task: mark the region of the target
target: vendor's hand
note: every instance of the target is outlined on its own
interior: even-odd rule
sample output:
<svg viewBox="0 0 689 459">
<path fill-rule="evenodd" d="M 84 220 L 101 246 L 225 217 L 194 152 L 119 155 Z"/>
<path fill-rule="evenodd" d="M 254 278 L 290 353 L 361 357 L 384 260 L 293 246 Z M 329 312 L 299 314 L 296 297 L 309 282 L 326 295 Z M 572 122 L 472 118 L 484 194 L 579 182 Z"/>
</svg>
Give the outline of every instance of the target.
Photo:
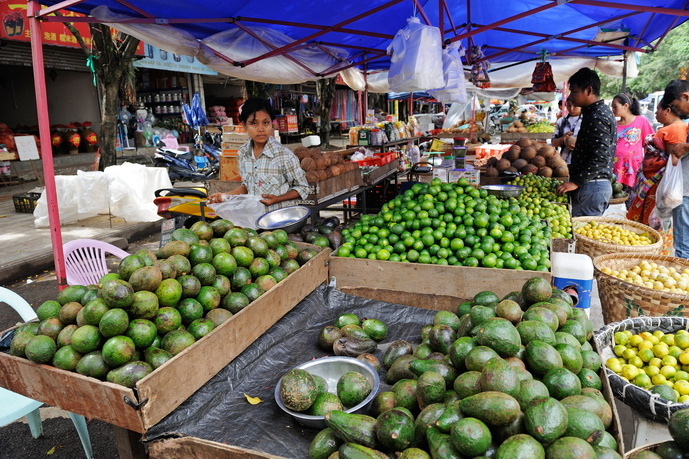
<svg viewBox="0 0 689 459">
<path fill-rule="evenodd" d="M 270 206 L 279 202 L 281 202 L 280 201 L 279 197 L 271 194 L 262 194 L 261 197 L 263 198 L 260 202 L 267 206 Z"/>
<path fill-rule="evenodd" d="M 563 195 L 568 192 L 575 190 L 579 187 L 577 184 L 573 182 L 566 182 L 559 186 L 558 186 L 557 190 L 556 190 L 559 195 Z"/>
<path fill-rule="evenodd" d="M 218 203 L 223 202 L 224 198 L 224 193 L 215 193 L 208 196 L 207 201 L 208 204 L 214 203 Z"/>
</svg>

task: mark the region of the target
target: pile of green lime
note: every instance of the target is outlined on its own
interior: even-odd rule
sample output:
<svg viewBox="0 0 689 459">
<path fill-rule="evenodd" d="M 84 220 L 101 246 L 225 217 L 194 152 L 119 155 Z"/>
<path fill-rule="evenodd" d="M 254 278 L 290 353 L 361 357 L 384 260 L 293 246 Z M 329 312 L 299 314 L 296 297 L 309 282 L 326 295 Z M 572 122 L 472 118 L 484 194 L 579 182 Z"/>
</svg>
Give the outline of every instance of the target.
<svg viewBox="0 0 689 459">
<path fill-rule="evenodd" d="M 456 183 L 442 183 L 436 178 L 430 183 L 415 183 L 411 188 L 384 205 L 378 215 L 364 215 L 353 227 L 343 230 L 343 245 L 336 251 L 337 256 L 417 263 L 546 271 L 550 268 L 549 247 L 552 230 L 539 217 L 526 215 L 516 199 L 500 199 L 474 187 L 463 177 Z"/>
<path fill-rule="evenodd" d="M 97 285 L 67 287 L 53 300 L 46 301 L 37 308 L 38 322 L 29 322 L 17 328 L 11 341 L 10 354 L 78 373 L 133 388 L 138 381 L 242 310 L 317 254 L 313 248 L 302 249 L 289 239 L 286 232 L 280 230 L 258 234 L 252 230 L 235 227 L 229 220 L 216 220 L 211 223 L 197 222 L 189 228 L 179 228 L 172 233 L 172 239 L 157 251 L 143 249 L 122 259 L 117 272 L 105 275 Z"/>
<path fill-rule="evenodd" d="M 556 189 L 563 182 L 555 178 L 538 176 L 533 174 L 528 174 L 517 177 L 508 183 L 525 187 L 518 199 L 521 210 L 530 217 L 537 217 L 547 221 L 552 231 L 552 238 L 572 238 L 572 232 L 571 217 L 568 209 L 565 205 L 568 201 L 568 196 L 556 194 Z"/>
</svg>

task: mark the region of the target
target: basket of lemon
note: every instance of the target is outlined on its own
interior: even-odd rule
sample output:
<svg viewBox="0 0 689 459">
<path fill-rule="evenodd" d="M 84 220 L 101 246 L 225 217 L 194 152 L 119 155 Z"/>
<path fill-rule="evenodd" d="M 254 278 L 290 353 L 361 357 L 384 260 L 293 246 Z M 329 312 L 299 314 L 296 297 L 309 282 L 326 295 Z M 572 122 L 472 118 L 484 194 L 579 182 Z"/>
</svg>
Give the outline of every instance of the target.
<svg viewBox="0 0 689 459">
<path fill-rule="evenodd" d="M 615 322 L 629 317 L 644 316 L 682 316 L 689 317 L 689 260 L 661 255 L 638 253 L 617 253 L 598 256 L 593 260 L 595 277 L 597 281 L 605 323 Z"/>
<path fill-rule="evenodd" d="M 606 217 L 573 217 L 572 225 L 576 246 L 576 252 L 588 255 L 593 258 L 599 255 L 622 252 L 649 253 L 655 254 L 659 253 L 662 247 L 662 236 L 657 231 L 650 227 L 630 220 Z"/>
<path fill-rule="evenodd" d="M 689 364 L 689 318 L 681 317 L 636 317 L 609 324 L 594 332 L 594 338 L 598 348 L 612 392 L 618 399 L 653 421 L 667 422 L 674 411 L 689 408 L 689 373 L 685 370 Z"/>
</svg>

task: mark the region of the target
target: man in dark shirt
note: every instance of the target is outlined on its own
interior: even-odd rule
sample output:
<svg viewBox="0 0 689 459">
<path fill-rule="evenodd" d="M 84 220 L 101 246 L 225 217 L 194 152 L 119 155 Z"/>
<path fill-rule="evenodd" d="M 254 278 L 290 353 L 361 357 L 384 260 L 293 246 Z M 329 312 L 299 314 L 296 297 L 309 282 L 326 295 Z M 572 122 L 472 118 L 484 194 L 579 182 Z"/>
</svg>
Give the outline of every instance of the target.
<svg viewBox="0 0 689 459">
<path fill-rule="evenodd" d="M 556 189 L 560 195 L 571 191 L 572 203 L 572 216 L 601 216 L 607 208 L 612 194 L 611 179 L 616 143 L 616 121 L 610 108 L 599 98 L 600 80 L 594 70 L 587 68 L 582 68 L 569 78 L 570 92 L 574 104 L 582 108 L 582 119 L 569 170 L 569 181 L 564 183 Z"/>
</svg>

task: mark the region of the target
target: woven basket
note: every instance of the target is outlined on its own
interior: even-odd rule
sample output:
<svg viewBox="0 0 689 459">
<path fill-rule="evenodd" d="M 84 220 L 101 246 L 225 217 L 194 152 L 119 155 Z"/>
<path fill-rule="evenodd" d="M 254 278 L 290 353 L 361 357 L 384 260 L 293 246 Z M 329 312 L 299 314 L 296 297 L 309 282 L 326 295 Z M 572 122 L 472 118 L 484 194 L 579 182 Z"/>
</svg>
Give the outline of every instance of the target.
<svg viewBox="0 0 689 459">
<path fill-rule="evenodd" d="M 647 418 L 657 422 L 663 422 L 667 423 L 671 415 L 677 410 L 689 408 L 689 404 L 675 403 L 663 399 L 658 395 L 635 385 L 618 375 L 604 365 L 604 373 L 608 380 L 611 389 L 616 398 Z M 681 329 L 689 329 L 689 318 L 679 317 L 636 317 L 605 325 L 594 333 L 594 340 L 603 364 L 610 358 L 616 357 L 613 351 L 614 335 L 618 331 L 630 330 L 634 335 L 645 331 L 652 332 L 660 329 L 664 333 L 673 333 Z"/>
<path fill-rule="evenodd" d="M 615 198 L 611 198 L 610 202 L 610 205 L 613 205 L 625 203 L 628 199 L 628 196 L 624 196 L 624 197 Z"/>
<path fill-rule="evenodd" d="M 652 443 L 640 446 L 629 451 L 625 453 L 624 458 L 627 459 L 631 458 L 633 454 L 645 451 L 650 451 L 655 452 L 656 448 L 661 445 L 668 442 L 672 442 L 671 440 L 667 440 L 667 441 Z"/>
<path fill-rule="evenodd" d="M 593 260 L 594 268 L 594 276 L 597 281 L 600 299 L 605 323 L 615 322 L 629 317 L 644 316 L 682 316 L 689 317 L 689 295 L 661 291 L 652 289 L 627 282 L 602 272 L 603 268 L 607 267 L 616 270 L 631 268 L 644 260 L 668 267 L 673 267 L 680 272 L 684 269 L 689 268 L 689 260 L 685 259 L 659 255 L 639 253 L 617 253 L 598 256 Z"/>
<path fill-rule="evenodd" d="M 630 220 L 602 217 L 573 217 L 572 222 L 573 235 L 576 241 L 576 252 L 589 255 L 592 259 L 600 255 L 624 252 L 644 253 L 655 254 L 659 253 L 662 247 L 662 236 L 657 231 L 650 227 Z M 608 224 L 621 226 L 625 229 L 639 234 L 648 233 L 650 239 L 654 241 L 653 244 L 641 246 L 630 246 L 611 243 L 595 240 L 574 232 L 574 230 L 592 221 L 603 224 Z"/>
</svg>

